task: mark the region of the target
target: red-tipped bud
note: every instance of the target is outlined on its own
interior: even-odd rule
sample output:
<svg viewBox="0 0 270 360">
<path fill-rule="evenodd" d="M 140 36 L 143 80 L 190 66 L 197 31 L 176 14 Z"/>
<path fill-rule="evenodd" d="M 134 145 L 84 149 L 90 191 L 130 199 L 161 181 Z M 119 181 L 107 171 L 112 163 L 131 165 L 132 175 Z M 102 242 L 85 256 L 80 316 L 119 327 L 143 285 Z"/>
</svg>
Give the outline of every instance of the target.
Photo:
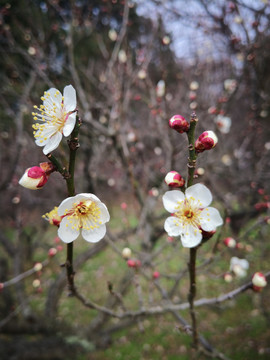
<svg viewBox="0 0 270 360">
<path fill-rule="evenodd" d="M 127 265 L 132 268 L 138 268 L 142 265 L 141 264 L 140 260 L 129 259 L 128 261 L 127 259 Z"/>
<path fill-rule="evenodd" d="M 243 250 L 244 248 L 244 244 L 240 242 L 239 241 L 236 245 L 236 248 L 239 250 Z"/>
<path fill-rule="evenodd" d="M 229 283 L 232 282 L 233 278 L 232 274 L 228 272 L 226 273 L 225 273 L 223 277 L 225 281 L 225 282 Z"/>
<path fill-rule="evenodd" d="M 154 271 L 152 276 L 154 280 L 155 279 L 158 279 L 160 276 L 160 272 L 158 271 Z"/>
<path fill-rule="evenodd" d="M 19 181 L 19 184 L 24 187 L 33 190 L 41 189 L 46 183 L 48 179 L 48 177 L 45 172 L 42 168 L 38 166 L 33 166 L 35 167 L 28 168 L 25 172 L 24 174 Z"/>
<path fill-rule="evenodd" d="M 57 251 L 57 249 L 55 248 L 50 248 L 48 252 L 48 256 L 50 257 L 54 257 L 56 255 Z"/>
<path fill-rule="evenodd" d="M 257 292 L 260 292 L 267 284 L 267 280 L 265 276 L 260 272 L 256 272 L 252 277 L 253 290 Z"/>
<path fill-rule="evenodd" d="M 164 178 L 166 184 L 171 187 L 183 187 L 185 183 L 185 181 L 179 173 L 175 171 L 171 171 L 166 175 L 165 180 Z"/>
<path fill-rule="evenodd" d="M 195 144 L 195 151 L 199 153 L 204 151 L 205 150 L 209 150 L 216 146 L 218 139 L 216 135 L 213 131 L 206 131 L 202 133 L 196 141 Z"/>
<path fill-rule="evenodd" d="M 227 247 L 231 248 L 235 248 L 237 245 L 236 240 L 231 237 L 228 237 L 224 239 L 223 242 Z"/>
<path fill-rule="evenodd" d="M 3 290 L 4 286 L 4 284 L 2 283 L 0 283 L 0 292 Z"/>
<path fill-rule="evenodd" d="M 254 205 L 254 208 L 258 211 L 263 211 L 270 208 L 270 202 L 260 202 L 262 203 L 258 203 Z"/>
<path fill-rule="evenodd" d="M 173 129 L 180 133 L 187 132 L 189 129 L 190 125 L 184 117 L 180 115 L 174 115 L 169 121 L 169 126 Z"/>
</svg>

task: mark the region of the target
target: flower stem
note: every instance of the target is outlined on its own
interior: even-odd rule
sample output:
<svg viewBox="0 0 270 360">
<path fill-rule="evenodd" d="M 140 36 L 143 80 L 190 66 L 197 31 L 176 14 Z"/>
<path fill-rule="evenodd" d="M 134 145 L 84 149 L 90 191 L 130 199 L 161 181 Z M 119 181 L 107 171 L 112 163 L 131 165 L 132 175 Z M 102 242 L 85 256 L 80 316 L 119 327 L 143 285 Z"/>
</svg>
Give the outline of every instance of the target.
<svg viewBox="0 0 270 360">
<path fill-rule="evenodd" d="M 190 258 L 188 266 L 189 269 L 190 285 L 188 297 L 190 314 L 192 323 L 193 346 L 196 350 L 198 347 L 198 337 L 196 316 L 194 308 L 194 301 L 196 294 L 196 260 L 197 248 L 190 248 Z M 188 171 L 188 175 L 187 188 L 193 185 L 194 174 L 195 172 L 197 155 L 195 149 L 195 130 L 198 120 L 195 111 L 191 115 L 190 124 L 190 128 L 187 134 L 188 138 L 189 146 Z"/>
<path fill-rule="evenodd" d="M 191 186 L 193 183 L 194 174 L 195 172 L 197 155 L 195 149 L 195 130 L 198 120 L 198 119 L 195 112 L 191 113 L 190 128 L 187 133 L 189 145 L 189 149 L 188 168 L 188 176 L 187 187 Z"/>
<path fill-rule="evenodd" d="M 189 303 L 189 307 L 192 324 L 193 346 L 196 350 L 198 347 L 198 338 L 197 325 L 196 316 L 194 308 L 194 301 L 196 294 L 196 260 L 197 248 L 190 248 L 189 274 L 190 278 L 190 286 L 188 298 Z"/>
<path fill-rule="evenodd" d="M 79 146 L 78 138 L 79 130 L 81 123 L 80 119 L 77 117 L 75 126 L 68 143 L 70 151 L 68 172 L 69 176 L 66 179 L 67 188 L 69 196 L 74 196 L 75 194 L 74 173 L 75 169 L 76 151 Z M 71 296 L 75 293 L 74 278 L 75 273 L 73 269 L 73 242 L 67 244 L 67 254 L 65 266 L 66 268 L 68 286 L 69 294 L 67 295 Z"/>
</svg>

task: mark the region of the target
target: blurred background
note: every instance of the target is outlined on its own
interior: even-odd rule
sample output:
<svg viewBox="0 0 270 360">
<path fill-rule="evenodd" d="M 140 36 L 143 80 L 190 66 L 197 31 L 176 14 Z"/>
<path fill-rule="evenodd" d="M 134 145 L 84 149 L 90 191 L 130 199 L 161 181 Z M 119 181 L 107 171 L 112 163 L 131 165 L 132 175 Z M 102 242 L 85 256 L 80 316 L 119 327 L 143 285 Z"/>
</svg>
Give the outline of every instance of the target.
<svg viewBox="0 0 270 360">
<path fill-rule="evenodd" d="M 61 174 L 53 173 L 43 190 L 33 191 L 19 187 L 18 181 L 26 169 L 47 160 L 41 149 L 35 145 L 32 130 L 34 105 L 40 105 L 43 92 L 54 86 L 62 92 L 66 85 L 72 84 L 77 91 L 78 113 L 82 121 L 76 167 L 76 193 L 93 192 L 108 206 L 111 218 L 105 239 L 96 244 L 89 244 L 80 238 L 75 242 L 75 283 L 84 296 L 98 304 L 114 310 L 137 309 L 146 306 L 185 303 L 188 294 L 187 253 L 178 239 L 171 239 L 164 233 L 163 224 L 167 215 L 162 206 L 162 196 L 168 189 L 163 180 L 168 171 L 177 170 L 185 179 L 187 174 L 188 145 L 186 136 L 169 128 L 168 120 L 177 113 L 189 120 L 192 112 L 196 112 L 199 120 L 196 130 L 197 137 L 205 130 L 215 130 L 219 140 L 217 147 L 199 155 L 195 181 L 203 183 L 211 189 L 215 203 L 226 222 L 220 231 L 200 249 L 197 298 L 212 297 L 228 292 L 250 280 L 255 271 L 267 272 L 269 268 L 269 224 L 270 190 L 269 186 L 270 54 L 270 9 L 268 0 L 219 0 L 123 1 L 119 0 L 63 1 L 1 1 L 0 16 L 1 81 L 0 96 L 0 225 L 0 281 L 4 286 L 0 293 L 0 352 L 3 359 L 190 359 L 190 337 L 185 331 L 185 321 L 190 322 L 188 310 L 177 314 L 163 311 L 157 316 L 141 316 L 118 319 L 96 310 L 86 308 L 76 299 L 67 297 L 65 272 L 60 266 L 65 260 L 65 247 L 57 237 L 57 228 L 50 225 L 41 217 L 68 196 Z M 269 323 L 270 319 L 269 292 L 267 287 L 262 293 L 246 292 L 234 300 L 210 307 L 198 308 L 198 328 L 203 337 L 201 358 L 227 358 L 221 352 L 234 359 L 269 359 Z M 231 283 L 224 281 L 224 274 L 229 272 L 231 256 L 248 259 L 250 265 L 245 279 L 232 276 Z M 121 253 L 126 246 L 132 250 L 132 257 L 142 263 L 138 268 L 130 268 Z M 68 145 L 63 141 L 55 153 L 67 165 Z M 227 249 L 222 240 L 228 236 L 236 239 L 237 247 Z M 21 276 L 37 263 L 43 263 L 43 269 Z M 51 248 L 56 249 L 56 256 L 47 256 Z"/>
</svg>

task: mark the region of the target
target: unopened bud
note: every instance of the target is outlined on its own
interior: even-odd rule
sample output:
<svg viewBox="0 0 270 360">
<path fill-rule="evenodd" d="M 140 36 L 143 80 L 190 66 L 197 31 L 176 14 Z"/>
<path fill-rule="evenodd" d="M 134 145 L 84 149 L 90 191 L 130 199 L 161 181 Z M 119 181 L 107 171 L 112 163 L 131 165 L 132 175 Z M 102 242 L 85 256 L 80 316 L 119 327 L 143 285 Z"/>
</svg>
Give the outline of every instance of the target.
<svg viewBox="0 0 270 360">
<path fill-rule="evenodd" d="M 166 175 L 165 180 L 165 182 L 168 186 L 173 187 L 183 187 L 185 183 L 185 181 L 179 173 L 175 171 L 171 171 Z"/>
<path fill-rule="evenodd" d="M 127 265 L 132 268 L 137 268 L 141 266 L 141 264 L 140 260 L 129 259 L 128 261 L 127 259 Z"/>
<path fill-rule="evenodd" d="M 223 240 L 223 241 L 226 246 L 230 248 L 235 248 L 237 244 L 235 239 L 232 238 L 232 237 L 228 237 Z"/>
<path fill-rule="evenodd" d="M 225 282 L 229 283 L 232 282 L 233 278 L 232 274 L 230 273 L 226 273 L 225 272 L 224 277 Z"/>
<path fill-rule="evenodd" d="M 57 249 L 55 248 L 50 248 L 48 252 L 48 256 L 51 257 L 55 256 L 57 252 Z"/>
<path fill-rule="evenodd" d="M 267 281 L 265 276 L 260 272 L 256 272 L 252 277 L 253 290 L 257 292 L 259 292 L 267 285 Z"/>
<path fill-rule="evenodd" d="M 153 279 L 158 279 L 160 276 L 160 272 L 158 271 L 154 271 L 152 277 L 153 275 Z"/>
<path fill-rule="evenodd" d="M 129 259 L 131 257 L 132 253 L 131 249 L 129 248 L 124 248 L 122 251 L 122 257 L 125 259 Z"/>
<path fill-rule="evenodd" d="M 184 117 L 180 115 L 174 115 L 169 121 L 169 126 L 173 129 L 180 133 L 187 132 L 189 129 L 190 125 Z"/>
<path fill-rule="evenodd" d="M 32 284 L 33 287 L 36 288 L 40 287 L 41 282 L 40 281 L 39 279 L 35 279 Z"/>
<path fill-rule="evenodd" d="M 0 292 L 3 290 L 4 286 L 4 284 L 2 283 L 0 283 Z"/>
<path fill-rule="evenodd" d="M 205 150 L 209 150 L 216 146 L 218 139 L 216 135 L 213 131 L 206 131 L 202 133 L 196 141 L 195 144 L 195 151 L 199 153 L 204 151 Z"/>
<path fill-rule="evenodd" d="M 43 266 L 42 263 L 36 263 L 34 266 L 34 270 L 37 272 L 41 270 Z"/>
<path fill-rule="evenodd" d="M 165 93 L 165 81 L 163 80 L 159 80 L 156 87 L 156 93 L 157 97 L 163 97 Z"/>
<path fill-rule="evenodd" d="M 19 181 L 19 184 L 24 187 L 33 190 L 41 189 L 46 183 L 48 179 L 48 177 L 45 172 L 42 168 L 38 166 L 33 166 L 35 167 L 28 168 L 25 172 L 24 174 Z"/>
</svg>

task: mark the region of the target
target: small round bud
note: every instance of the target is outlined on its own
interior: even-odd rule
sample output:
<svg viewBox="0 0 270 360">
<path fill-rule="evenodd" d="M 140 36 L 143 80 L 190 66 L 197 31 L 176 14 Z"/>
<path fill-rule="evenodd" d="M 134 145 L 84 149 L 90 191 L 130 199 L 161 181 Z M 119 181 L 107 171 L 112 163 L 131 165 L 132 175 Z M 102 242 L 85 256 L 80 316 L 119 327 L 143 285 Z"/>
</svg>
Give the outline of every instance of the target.
<svg viewBox="0 0 270 360">
<path fill-rule="evenodd" d="M 230 283 L 232 282 L 233 278 L 232 274 L 228 272 L 229 273 L 225 273 L 223 277 L 225 281 L 225 282 Z"/>
<path fill-rule="evenodd" d="M 154 271 L 152 277 L 153 275 L 153 279 L 158 279 L 160 276 L 160 272 L 158 271 Z"/>
<path fill-rule="evenodd" d="M 223 242 L 227 247 L 231 248 L 235 248 L 237 244 L 235 239 L 232 238 L 232 237 L 228 237 L 224 239 Z"/>
<path fill-rule="evenodd" d="M 156 93 L 157 97 L 161 98 L 162 97 L 165 95 L 165 86 L 166 88 L 165 81 L 163 80 L 159 80 L 156 87 Z"/>
<path fill-rule="evenodd" d="M 38 262 L 40 263 L 37 263 L 34 265 L 34 269 L 36 272 L 40 271 L 43 267 L 42 263 Z"/>
<path fill-rule="evenodd" d="M 140 260 L 129 259 L 128 261 L 127 259 L 127 265 L 132 268 L 137 268 L 141 266 L 141 264 Z"/>
<path fill-rule="evenodd" d="M 39 279 L 35 279 L 32 284 L 33 287 L 36 288 L 40 287 L 41 282 L 40 281 Z"/>
<path fill-rule="evenodd" d="M 205 150 L 209 150 L 215 147 L 218 141 L 218 139 L 216 135 L 213 131 L 206 131 L 202 133 L 196 141 L 195 144 L 195 151 L 199 153 L 204 151 Z"/>
<path fill-rule="evenodd" d="M 124 202 L 122 202 L 121 205 L 120 205 L 122 210 L 126 210 L 128 205 Z"/>
<path fill-rule="evenodd" d="M 122 252 L 122 257 L 125 259 L 129 259 L 131 257 L 132 253 L 131 249 L 127 247 L 123 249 Z"/>
<path fill-rule="evenodd" d="M 173 129 L 180 133 L 187 132 L 189 129 L 190 125 L 184 117 L 180 115 L 174 115 L 169 121 L 169 126 Z"/>
<path fill-rule="evenodd" d="M 267 285 L 267 281 L 265 276 L 260 272 L 256 272 L 252 277 L 253 290 L 257 292 L 259 292 Z"/>
<path fill-rule="evenodd" d="M 171 171 L 166 175 L 165 180 L 164 178 L 166 184 L 171 187 L 183 187 L 185 183 L 185 181 L 179 173 L 175 171 Z"/>
<path fill-rule="evenodd" d="M 4 284 L 2 283 L 0 283 L 0 292 L 3 290 L 4 286 Z"/>
<path fill-rule="evenodd" d="M 48 252 L 48 256 L 50 257 L 54 257 L 56 255 L 57 251 L 57 249 L 55 248 L 50 248 Z"/>
<path fill-rule="evenodd" d="M 62 251 L 63 250 L 63 246 L 61 245 L 57 245 L 56 249 L 58 250 L 56 251 Z"/>
<path fill-rule="evenodd" d="M 42 168 L 38 166 L 33 166 L 35 167 L 28 168 L 25 172 L 24 174 L 19 181 L 19 184 L 24 187 L 33 190 L 41 189 L 46 183 L 48 179 L 48 177 L 45 172 Z"/>
</svg>

